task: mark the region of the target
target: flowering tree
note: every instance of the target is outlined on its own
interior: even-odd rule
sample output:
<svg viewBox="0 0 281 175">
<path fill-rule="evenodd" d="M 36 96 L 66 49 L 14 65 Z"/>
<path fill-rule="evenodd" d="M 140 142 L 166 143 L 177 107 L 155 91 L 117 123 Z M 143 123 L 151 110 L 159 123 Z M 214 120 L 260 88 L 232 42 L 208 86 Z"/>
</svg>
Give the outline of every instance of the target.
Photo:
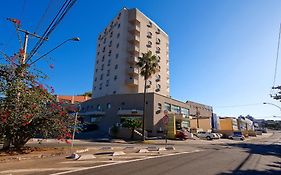
<svg viewBox="0 0 281 175">
<path fill-rule="evenodd" d="M 70 133 L 74 122 L 74 117 L 73 117 L 67 113 L 60 103 L 56 102 L 56 98 L 53 94 L 54 88 L 38 83 L 45 77 L 41 75 L 43 74 L 33 70 L 28 64 L 21 64 L 20 61 L 16 61 L 11 59 L 7 59 L 7 62 L 0 64 L 0 136 L 4 141 L 3 149 L 9 149 L 11 145 L 18 149 L 24 146 L 30 138 L 37 136 L 48 137 L 53 137 L 65 140 L 72 137 Z"/>
</svg>

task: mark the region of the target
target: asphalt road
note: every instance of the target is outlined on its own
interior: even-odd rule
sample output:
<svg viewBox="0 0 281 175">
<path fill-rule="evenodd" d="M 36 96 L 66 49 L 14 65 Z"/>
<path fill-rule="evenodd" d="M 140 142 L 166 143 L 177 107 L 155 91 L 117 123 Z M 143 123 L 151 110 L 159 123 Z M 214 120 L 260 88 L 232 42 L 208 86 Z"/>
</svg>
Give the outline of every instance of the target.
<svg viewBox="0 0 281 175">
<path fill-rule="evenodd" d="M 174 155 L 156 158 L 130 162 L 102 167 L 95 167 L 84 170 L 66 173 L 63 174 L 88 175 L 107 175 L 111 174 L 126 175 L 175 175 L 179 174 L 204 175 L 209 175 L 246 174 L 254 175 L 265 174 L 281 174 L 281 133 L 274 133 L 271 137 L 263 139 L 245 142 L 210 145 L 196 145 L 196 147 L 203 151 L 192 153 L 185 153 Z"/>
</svg>

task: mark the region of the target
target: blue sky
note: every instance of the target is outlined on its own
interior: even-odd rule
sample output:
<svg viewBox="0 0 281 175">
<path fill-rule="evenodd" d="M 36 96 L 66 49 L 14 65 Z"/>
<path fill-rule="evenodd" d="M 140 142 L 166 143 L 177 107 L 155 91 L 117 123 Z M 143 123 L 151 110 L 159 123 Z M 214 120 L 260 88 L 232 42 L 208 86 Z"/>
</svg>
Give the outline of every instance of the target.
<svg viewBox="0 0 281 175">
<path fill-rule="evenodd" d="M 82 38 L 80 42 L 70 42 L 64 45 L 51 54 L 44 60 L 40 61 L 37 66 L 49 75 L 48 84 L 53 85 L 57 94 L 78 94 L 91 90 L 95 57 L 96 42 L 98 34 L 123 7 L 131 8 L 136 7 L 158 24 L 170 37 L 170 74 L 171 96 L 179 100 L 192 100 L 213 106 L 216 113 L 222 116 L 252 115 L 258 118 L 272 119 L 273 115 L 281 116 L 281 112 L 273 106 L 267 105 L 262 105 L 262 101 L 271 102 L 281 106 L 280 102 L 270 99 L 269 95 L 273 80 L 274 66 L 277 44 L 278 31 L 281 20 L 281 1 L 275 0 L 238 0 L 234 1 L 228 0 L 177 0 L 173 1 L 167 0 L 105 0 L 101 1 L 79 0 L 77 2 L 40 50 L 37 56 L 44 53 L 63 41 L 76 36 Z M 22 22 L 22 28 L 41 34 L 62 3 L 62 1 L 50 0 L 52 4 L 41 22 L 39 21 L 48 5 L 49 0 L 38 1 L 34 0 L 12 0 L 3 2 L 0 7 L 0 49 L 6 53 L 11 54 L 18 50 L 19 45 L 14 28 L 5 18 L 10 17 L 19 18 Z M 281 69 L 277 75 L 276 83 L 281 85 Z M 29 50 L 37 39 L 31 37 Z M 51 70 L 48 64 L 54 64 L 55 68 Z"/>
</svg>

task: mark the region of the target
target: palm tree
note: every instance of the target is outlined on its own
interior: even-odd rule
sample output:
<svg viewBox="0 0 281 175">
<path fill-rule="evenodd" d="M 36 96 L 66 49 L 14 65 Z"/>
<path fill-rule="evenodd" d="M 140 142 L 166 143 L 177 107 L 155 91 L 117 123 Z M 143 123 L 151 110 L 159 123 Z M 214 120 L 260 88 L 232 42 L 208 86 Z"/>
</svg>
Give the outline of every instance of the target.
<svg viewBox="0 0 281 175">
<path fill-rule="evenodd" d="M 140 69 L 140 73 L 144 78 L 144 104 L 143 111 L 142 126 L 142 130 L 143 142 L 145 139 L 145 123 L 146 105 L 146 98 L 147 82 L 148 78 L 149 78 L 158 71 L 158 61 L 155 55 L 154 54 L 153 56 L 151 51 L 146 52 L 148 53 L 142 53 L 142 57 L 138 57 L 138 61 L 136 64 Z"/>
</svg>

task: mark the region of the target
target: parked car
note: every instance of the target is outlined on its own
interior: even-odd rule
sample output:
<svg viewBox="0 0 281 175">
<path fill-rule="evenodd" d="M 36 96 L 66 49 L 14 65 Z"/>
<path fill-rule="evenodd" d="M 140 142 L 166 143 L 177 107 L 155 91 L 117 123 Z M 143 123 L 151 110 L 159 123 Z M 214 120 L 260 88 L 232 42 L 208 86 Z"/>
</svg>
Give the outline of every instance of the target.
<svg viewBox="0 0 281 175">
<path fill-rule="evenodd" d="M 185 129 L 180 129 L 182 130 L 177 130 L 175 137 L 181 140 L 184 140 L 193 138 L 193 137 L 192 133 L 189 132 Z"/>
<path fill-rule="evenodd" d="M 218 139 L 219 138 L 218 135 L 214 134 L 215 133 L 201 131 L 199 132 L 198 133 L 197 131 L 196 136 L 202 139 L 212 140 L 213 139 Z"/>
<path fill-rule="evenodd" d="M 229 139 L 236 140 L 245 140 L 245 138 L 241 132 L 234 132 L 233 134 L 229 136 Z"/>
</svg>

